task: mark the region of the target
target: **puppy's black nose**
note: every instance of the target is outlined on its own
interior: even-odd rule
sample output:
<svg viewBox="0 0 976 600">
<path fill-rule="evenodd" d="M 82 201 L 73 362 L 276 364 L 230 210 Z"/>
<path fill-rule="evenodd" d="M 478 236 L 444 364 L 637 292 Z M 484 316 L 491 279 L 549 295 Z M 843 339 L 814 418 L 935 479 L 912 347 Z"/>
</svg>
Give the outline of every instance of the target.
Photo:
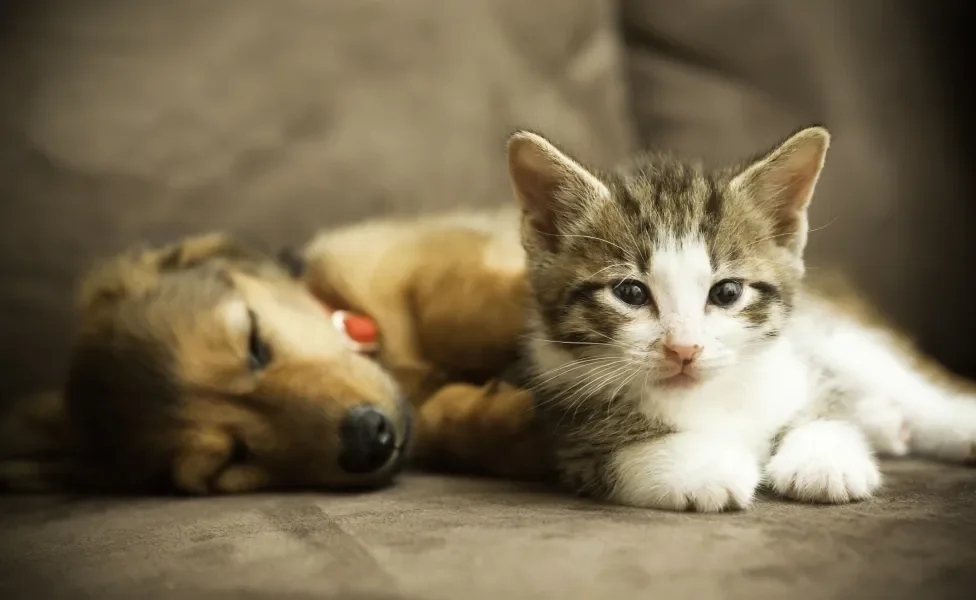
<svg viewBox="0 0 976 600">
<path fill-rule="evenodd" d="M 369 406 L 359 406 L 351 409 L 344 418 L 340 426 L 340 443 L 339 466 L 348 473 L 363 474 L 374 472 L 386 464 L 395 451 L 395 433 L 393 424 L 388 417 L 378 410 Z"/>
</svg>

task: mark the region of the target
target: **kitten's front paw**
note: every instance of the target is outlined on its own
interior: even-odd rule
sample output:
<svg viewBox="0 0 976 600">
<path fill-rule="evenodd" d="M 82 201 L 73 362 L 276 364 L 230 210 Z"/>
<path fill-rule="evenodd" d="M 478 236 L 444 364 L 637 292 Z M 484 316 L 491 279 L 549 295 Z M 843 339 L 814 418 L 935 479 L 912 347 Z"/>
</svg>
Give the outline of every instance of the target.
<svg viewBox="0 0 976 600">
<path fill-rule="evenodd" d="M 705 436 L 690 434 L 674 434 L 653 442 L 631 446 L 619 452 L 615 458 L 613 468 L 615 479 L 611 498 L 622 505 L 678 511 L 716 512 L 745 509 L 752 501 L 761 476 L 757 459 L 745 449 L 735 445 L 716 442 Z"/>
<path fill-rule="evenodd" d="M 775 492 L 785 497 L 801 501 L 819 503 L 845 503 L 869 498 L 881 484 L 881 473 L 864 437 L 853 425 L 840 421 L 815 421 L 798 427 L 786 434 L 778 450 L 767 466 L 767 476 L 770 484 Z"/>
</svg>

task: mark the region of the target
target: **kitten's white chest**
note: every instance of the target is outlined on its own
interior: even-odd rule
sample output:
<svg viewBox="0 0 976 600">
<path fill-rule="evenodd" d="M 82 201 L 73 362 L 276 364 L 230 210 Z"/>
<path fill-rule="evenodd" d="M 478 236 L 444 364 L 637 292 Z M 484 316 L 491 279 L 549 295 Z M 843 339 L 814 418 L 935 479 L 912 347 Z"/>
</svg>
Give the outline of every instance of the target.
<svg viewBox="0 0 976 600">
<path fill-rule="evenodd" d="M 759 357 L 691 389 L 664 390 L 655 388 L 645 390 L 640 404 L 642 412 L 650 418 L 662 420 L 680 431 L 702 433 L 715 436 L 733 438 L 758 449 L 764 448 L 773 435 L 809 403 L 809 370 L 795 352 L 789 340 L 783 339 Z"/>
</svg>

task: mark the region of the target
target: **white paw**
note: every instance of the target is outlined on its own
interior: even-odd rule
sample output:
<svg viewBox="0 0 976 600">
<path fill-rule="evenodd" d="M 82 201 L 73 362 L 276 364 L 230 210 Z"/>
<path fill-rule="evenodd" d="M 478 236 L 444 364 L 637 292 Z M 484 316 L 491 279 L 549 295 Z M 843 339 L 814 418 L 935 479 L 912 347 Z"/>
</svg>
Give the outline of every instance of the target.
<svg viewBox="0 0 976 600">
<path fill-rule="evenodd" d="M 911 441 L 911 430 L 903 412 L 895 402 L 885 397 L 879 396 L 870 396 L 858 400 L 854 408 L 854 420 L 864 432 L 872 448 L 878 453 L 890 456 L 903 456 L 909 453 Z"/>
<path fill-rule="evenodd" d="M 769 483 L 775 492 L 785 497 L 806 502 L 827 503 L 845 503 L 870 498 L 881 484 L 880 470 L 863 435 L 854 425 L 840 421 L 815 421 L 798 427 L 786 434 L 778 450 L 767 466 L 766 472 Z"/>
<path fill-rule="evenodd" d="M 611 497 L 616 502 L 631 506 L 678 511 L 714 512 L 745 509 L 752 501 L 761 476 L 757 459 L 745 449 L 731 443 L 722 443 L 701 435 L 683 433 L 670 435 L 655 441 L 626 448 L 616 455 L 613 466 L 616 482 Z"/>
</svg>

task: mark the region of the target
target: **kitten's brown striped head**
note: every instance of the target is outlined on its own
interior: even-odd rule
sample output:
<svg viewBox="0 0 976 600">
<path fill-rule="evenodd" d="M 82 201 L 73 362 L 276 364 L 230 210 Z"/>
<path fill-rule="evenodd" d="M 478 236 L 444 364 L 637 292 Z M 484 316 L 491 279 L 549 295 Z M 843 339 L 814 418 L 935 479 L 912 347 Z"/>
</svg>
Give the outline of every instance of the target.
<svg viewBox="0 0 976 600">
<path fill-rule="evenodd" d="M 588 170 L 538 134 L 517 132 L 509 142 L 509 165 L 514 188 L 523 208 L 523 241 L 528 255 L 535 328 L 534 355 L 542 370 L 571 361 L 590 361 L 586 371 L 598 370 L 602 360 L 620 366 L 614 380 L 635 373 L 659 385 L 689 385 L 742 362 L 778 335 L 787 320 L 803 270 L 803 254 L 807 233 L 807 210 L 829 146 L 829 133 L 821 127 L 810 127 L 795 134 L 764 155 L 740 167 L 714 171 L 664 155 L 648 155 L 610 173 Z"/>
</svg>

